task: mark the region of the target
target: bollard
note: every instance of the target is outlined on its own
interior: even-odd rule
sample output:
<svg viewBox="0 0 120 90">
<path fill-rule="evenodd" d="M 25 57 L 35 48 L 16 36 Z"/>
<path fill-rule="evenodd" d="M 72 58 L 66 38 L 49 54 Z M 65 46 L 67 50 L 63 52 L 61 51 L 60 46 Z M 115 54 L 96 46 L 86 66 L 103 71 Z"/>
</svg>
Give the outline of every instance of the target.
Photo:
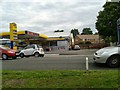
<svg viewBox="0 0 120 90">
<path fill-rule="evenodd" d="M 88 57 L 86 57 L 86 70 L 88 70 Z"/>
</svg>

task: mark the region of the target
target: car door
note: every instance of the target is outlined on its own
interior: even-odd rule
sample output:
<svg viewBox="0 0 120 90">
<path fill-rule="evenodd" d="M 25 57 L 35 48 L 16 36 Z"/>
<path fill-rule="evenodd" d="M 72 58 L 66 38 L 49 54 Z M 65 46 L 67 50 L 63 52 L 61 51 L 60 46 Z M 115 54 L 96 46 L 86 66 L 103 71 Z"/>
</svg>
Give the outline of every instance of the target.
<svg viewBox="0 0 120 90">
<path fill-rule="evenodd" d="M 24 53 L 26 55 L 33 55 L 34 49 L 32 46 L 29 46 L 25 48 Z"/>
</svg>

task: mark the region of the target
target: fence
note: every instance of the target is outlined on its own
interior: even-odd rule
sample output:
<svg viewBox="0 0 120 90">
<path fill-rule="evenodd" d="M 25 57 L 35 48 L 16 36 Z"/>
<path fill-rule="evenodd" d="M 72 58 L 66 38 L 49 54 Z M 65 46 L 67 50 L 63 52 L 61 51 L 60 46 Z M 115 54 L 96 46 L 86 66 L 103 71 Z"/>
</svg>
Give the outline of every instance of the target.
<svg viewBox="0 0 120 90">
<path fill-rule="evenodd" d="M 83 49 L 98 49 L 109 46 L 108 44 L 102 43 L 100 44 L 79 44 L 80 48 Z"/>
</svg>

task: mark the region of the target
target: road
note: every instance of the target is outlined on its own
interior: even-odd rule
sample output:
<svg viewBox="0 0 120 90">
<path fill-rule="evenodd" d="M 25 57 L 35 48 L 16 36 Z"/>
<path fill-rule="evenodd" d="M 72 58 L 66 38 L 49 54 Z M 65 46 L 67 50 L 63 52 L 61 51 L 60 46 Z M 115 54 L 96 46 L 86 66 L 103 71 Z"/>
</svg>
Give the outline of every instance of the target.
<svg viewBox="0 0 120 90">
<path fill-rule="evenodd" d="M 90 58 L 89 59 L 89 70 L 99 70 L 110 69 L 112 68 L 108 68 L 105 64 L 95 64 L 93 60 L 93 53 L 95 50 L 83 50 L 78 51 L 73 51 L 65 53 L 65 51 L 63 55 L 63 53 L 56 54 L 58 53 L 50 53 L 45 55 L 45 57 L 41 58 L 43 57 L 36 57 L 22 58 L 18 58 L 15 60 L 2 60 L 2 69 L 5 70 L 85 70 L 86 68 L 86 57 Z"/>
</svg>

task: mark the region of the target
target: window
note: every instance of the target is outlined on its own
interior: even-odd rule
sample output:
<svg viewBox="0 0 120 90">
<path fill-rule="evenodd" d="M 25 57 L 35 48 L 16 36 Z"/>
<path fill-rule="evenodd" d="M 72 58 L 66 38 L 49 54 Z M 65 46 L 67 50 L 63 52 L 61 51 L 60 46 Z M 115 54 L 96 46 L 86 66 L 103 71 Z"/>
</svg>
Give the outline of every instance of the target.
<svg viewBox="0 0 120 90">
<path fill-rule="evenodd" d="M 50 44 L 50 46 L 57 46 L 57 41 L 51 41 Z"/>
<path fill-rule="evenodd" d="M 31 48 L 35 49 L 35 45 L 31 45 Z"/>
</svg>

